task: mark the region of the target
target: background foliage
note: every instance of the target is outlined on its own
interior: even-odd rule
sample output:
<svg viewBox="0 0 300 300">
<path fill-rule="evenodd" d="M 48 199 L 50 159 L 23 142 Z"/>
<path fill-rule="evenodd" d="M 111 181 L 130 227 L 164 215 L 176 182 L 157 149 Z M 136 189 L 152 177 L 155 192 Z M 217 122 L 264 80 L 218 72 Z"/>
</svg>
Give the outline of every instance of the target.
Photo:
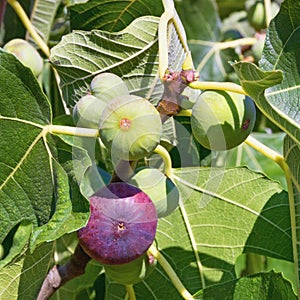
<svg viewBox="0 0 300 300">
<path fill-rule="evenodd" d="M 159 54 L 167 52 L 168 66 L 175 71 L 180 69 L 186 53 L 184 41 L 192 53 L 195 69 L 200 73 L 200 81 L 230 82 L 239 83 L 254 101 L 259 112 L 253 137 L 282 155 L 289 169 L 288 176 L 279 165 L 246 144 L 227 152 L 210 152 L 202 147 L 192 138 L 189 117 L 177 116 L 165 123 L 163 143 L 170 152 L 174 169 L 174 178 L 181 195 L 181 205 L 172 215 L 159 220 L 156 245 L 195 299 L 219 299 L 220 295 L 229 299 L 296 299 L 298 284 L 298 261 L 299 251 L 297 247 L 299 222 L 299 106 L 299 42 L 300 8 L 297 1 L 283 1 L 278 14 L 262 33 L 266 32 L 264 48 L 259 58 L 254 55 L 252 43 L 244 45 L 245 38 L 257 39 L 257 33 L 247 20 L 247 6 L 250 1 L 218 0 L 174 1 L 179 19 L 173 18 L 167 25 L 164 32 L 158 31 L 162 15 L 171 1 L 121 1 L 54 1 L 36 0 L 32 6 L 31 1 L 21 0 L 21 5 L 31 18 L 32 24 L 51 49 L 51 57 L 44 56 L 44 70 L 38 79 L 12 55 L 0 49 L 0 243 L 2 251 L 0 262 L 0 299 L 34 299 L 48 271 L 55 264 L 67 262 L 77 243 L 75 231 L 84 226 L 89 216 L 88 196 L 108 181 L 113 167 L 108 154 L 96 138 L 75 137 L 50 130 L 53 124 L 74 126 L 70 113 L 80 97 L 88 92 L 91 79 L 99 73 L 112 72 L 123 78 L 132 94 L 139 95 L 156 104 L 162 96 L 163 88 L 159 76 L 161 62 Z M 125 288 L 106 278 L 102 266 L 91 260 L 84 275 L 68 283 L 57 291 L 50 299 L 125 299 Z M 137 299 L 183 299 L 163 268 L 159 264 L 146 280 L 134 286 Z M 3 17 L 1 39 L 2 46 L 13 37 L 27 38 L 34 43 L 8 2 L 5 11 L 2 6 Z M 187 106 L 192 105 L 200 92 L 187 87 L 184 93 L 188 96 Z M 240 44 L 228 45 L 228 31 L 239 32 Z M 147 163 L 161 168 L 162 161 L 154 154 Z M 163 33 L 166 37 L 168 49 L 160 48 L 159 39 Z"/>
</svg>

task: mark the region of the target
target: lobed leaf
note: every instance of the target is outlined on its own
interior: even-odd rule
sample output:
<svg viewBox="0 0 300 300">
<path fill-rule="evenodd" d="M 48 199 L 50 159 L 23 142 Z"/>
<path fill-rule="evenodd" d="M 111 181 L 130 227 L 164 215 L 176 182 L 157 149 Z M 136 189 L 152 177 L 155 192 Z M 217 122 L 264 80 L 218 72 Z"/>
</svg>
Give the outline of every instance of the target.
<svg viewBox="0 0 300 300">
<path fill-rule="evenodd" d="M 122 77 L 131 93 L 147 98 L 159 98 L 162 92 L 162 87 L 158 79 L 158 50 L 157 33 L 159 20 L 157 17 L 145 16 L 135 20 L 127 27 L 123 30 L 116 33 L 110 33 L 106 31 L 94 30 L 90 31 L 75 31 L 71 34 L 65 35 L 60 43 L 51 49 L 51 54 L 50 59 L 60 75 L 62 92 L 63 92 L 64 99 L 69 106 L 73 106 L 78 99 L 89 91 L 89 85 L 94 76 L 103 72 L 110 72 Z"/>
<path fill-rule="evenodd" d="M 83 170 L 89 166 L 91 162 L 87 155 L 86 151 L 63 143 L 60 139 L 47 135 L 47 128 L 51 123 L 51 112 L 49 102 L 41 90 L 39 85 L 30 70 L 22 65 L 13 55 L 0 51 L 0 151 L 0 244 L 8 234 L 20 222 L 27 221 L 33 224 L 33 233 L 31 243 L 31 252 L 38 244 L 48 241 L 54 240 L 65 233 L 73 231 L 83 226 L 88 218 L 89 212 L 88 203 L 79 192 L 78 183 L 74 174 L 74 165 L 78 159 Z M 80 155 L 73 156 L 75 148 Z M 78 197 L 70 199 L 70 193 Z"/>
<path fill-rule="evenodd" d="M 114 32 L 122 30 L 130 24 L 134 20 L 142 16 L 160 16 L 163 10 L 162 1 L 158 0 L 153 0 L 150 5 L 146 0 L 138 1 L 137 0 L 131 1 L 122 1 L 90 0 L 83 3 L 69 6 L 70 14 L 70 21 L 71 29 L 92 30 L 96 29 Z"/>
<path fill-rule="evenodd" d="M 206 168 L 195 168 L 175 169 L 174 178 L 179 188 L 182 200 L 181 208 L 168 217 L 160 220 L 157 237 L 158 246 L 169 260 L 190 291 L 195 292 L 202 287 L 231 280 L 235 278 L 234 264 L 237 257 L 242 253 L 252 252 L 282 259 L 292 261 L 292 248 L 290 228 L 289 207 L 287 193 L 281 189 L 279 184 L 269 180 L 261 174 L 250 171 L 245 168 L 222 169 Z M 201 277 L 202 283 L 198 282 Z"/>
<path fill-rule="evenodd" d="M 267 32 L 266 40 L 262 57 L 259 63 L 261 69 L 250 63 L 240 63 L 232 64 L 239 77 L 241 83 L 246 92 L 252 97 L 259 108 L 263 113 L 279 127 L 288 134 L 298 143 L 300 139 L 300 112 L 298 100 L 300 96 L 300 74 L 298 65 L 298 61 L 300 53 L 299 43 L 300 31 L 300 21 L 299 17 L 300 9 L 298 3 L 291 1 L 284 1 L 278 14 L 271 22 Z"/>
</svg>

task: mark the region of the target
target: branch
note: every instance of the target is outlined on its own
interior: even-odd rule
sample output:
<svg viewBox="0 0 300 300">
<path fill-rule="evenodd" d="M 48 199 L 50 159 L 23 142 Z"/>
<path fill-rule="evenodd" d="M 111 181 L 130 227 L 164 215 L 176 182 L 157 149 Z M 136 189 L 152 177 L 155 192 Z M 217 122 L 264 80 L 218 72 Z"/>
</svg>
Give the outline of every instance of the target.
<svg viewBox="0 0 300 300">
<path fill-rule="evenodd" d="M 85 268 L 87 264 L 91 259 L 91 257 L 87 255 L 79 244 L 78 244 L 76 248 L 74 253 L 68 262 L 62 266 L 56 265 L 50 270 L 43 283 L 38 296 L 36 300 L 46 300 L 50 298 L 55 292 L 59 288 L 72 279 L 81 275 L 85 273 Z"/>
</svg>

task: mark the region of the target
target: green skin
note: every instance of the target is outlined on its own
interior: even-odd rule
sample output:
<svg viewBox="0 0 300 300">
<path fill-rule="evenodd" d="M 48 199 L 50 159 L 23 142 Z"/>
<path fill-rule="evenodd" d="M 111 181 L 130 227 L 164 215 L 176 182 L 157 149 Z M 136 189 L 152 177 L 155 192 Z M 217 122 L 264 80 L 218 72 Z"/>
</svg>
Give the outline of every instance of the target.
<svg viewBox="0 0 300 300">
<path fill-rule="evenodd" d="M 129 95 L 123 95 L 115 98 L 107 104 L 103 112 L 99 125 L 99 134 L 101 139 L 105 146 L 111 150 L 112 157 L 128 161 L 133 160 L 137 160 L 147 156 L 155 149 L 161 139 L 162 131 L 162 124 L 159 113 L 153 105 L 147 100 L 137 96 Z"/>
<path fill-rule="evenodd" d="M 8 52 L 14 54 L 23 64 L 31 69 L 33 73 L 36 77 L 40 74 L 43 68 L 43 60 L 39 53 L 38 52 L 30 43 L 25 40 L 21 39 L 13 39 L 8 42 L 8 43 L 4 45 L 3 49 Z"/>
<path fill-rule="evenodd" d="M 148 254 L 145 254 L 140 257 L 128 263 L 123 264 L 119 265 L 104 265 L 105 273 L 110 279 L 120 284 L 128 285 L 135 284 L 147 278 L 151 274 L 154 269 L 156 265 L 156 260 L 155 260 L 148 256 Z"/>
<path fill-rule="evenodd" d="M 154 168 L 144 168 L 135 174 L 129 181 L 129 183 L 136 186 L 148 195 L 153 202 L 156 208 L 157 212 L 159 218 L 165 217 L 169 215 L 178 207 L 179 201 L 179 192 L 175 184 L 159 170 Z"/>
<path fill-rule="evenodd" d="M 75 123 L 80 127 L 91 128 L 98 129 L 100 117 L 106 105 L 106 102 L 102 101 L 94 96 L 92 95 L 86 95 L 79 99 L 79 100 L 76 104 L 73 111 L 73 118 Z"/>
<path fill-rule="evenodd" d="M 236 147 L 245 141 L 253 129 L 256 117 L 256 111 L 255 106 L 251 98 L 239 94 L 222 91 L 204 91 L 197 100 L 192 110 L 191 124 L 194 137 L 201 145 L 208 149 L 217 151 L 226 150 Z"/>
<path fill-rule="evenodd" d="M 112 73 L 102 73 L 94 77 L 90 85 L 91 93 L 92 95 L 105 102 L 107 102 L 116 97 L 122 95 L 129 95 L 129 92 L 127 87 L 124 81 L 118 76 Z"/>
</svg>

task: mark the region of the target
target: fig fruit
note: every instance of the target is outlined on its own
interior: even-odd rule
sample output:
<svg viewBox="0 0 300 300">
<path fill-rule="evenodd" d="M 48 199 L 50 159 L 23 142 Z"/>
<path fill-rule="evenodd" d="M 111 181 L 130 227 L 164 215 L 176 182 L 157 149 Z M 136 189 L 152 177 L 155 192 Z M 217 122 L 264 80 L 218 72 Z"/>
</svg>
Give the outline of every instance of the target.
<svg viewBox="0 0 300 300">
<path fill-rule="evenodd" d="M 118 96 L 123 95 L 129 94 L 129 93 L 128 89 L 124 81 L 118 76 L 112 73 L 102 73 L 96 76 L 95 76 L 91 82 L 90 87 L 92 95 L 103 101 L 107 102 L 112 99 Z"/>
<path fill-rule="evenodd" d="M 130 262 L 144 254 L 148 249 L 154 240 L 156 232 L 157 222 L 157 214 L 154 204 L 148 196 L 138 188 L 123 182 L 116 182 L 108 185 L 100 190 L 90 197 L 90 208 L 91 212 L 90 217 L 86 226 L 78 231 L 78 237 L 81 246 L 90 257 L 103 264 L 122 264 Z"/>
<path fill-rule="evenodd" d="M 203 146 L 211 150 L 225 150 L 233 148 L 241 144 L 249 135 L 254 127 L 256 116 L 256 111 L 254 103 L 252 99 L 243 95 L 230 92 L 207 90 L 200 95 L 192 109 L 191 124 L 193 136 Z"/>
<path fill-rule="evenodd" d="M 144 168 L 135 174 L 129 181 L 129 183 L 135 185 L 148 195 L 153 202 L 156 208 L 158 217 L 159 218 L 165 217 L 172 213 L 177 207 L 179 203 L 179 192 L 177 187 L 170 178 L 169 178 L 159 170 L 154 168 Z"/>
<path fill-rule="evenodd" d="M 41 73 L 43 66 L 43 60 L 42 58 L 36 49 L 27 41 L 22 39 L 17 38 L 11 40 L 7 43 L 4 45 L 3 49 L 8 52 L 13 54 L 26 66 L 30 68 L 35 76 L 37 76 Z"/>
<path fill-rule="evenodd" d="M 266 23 L 266 15 L 265 11 L 264 2 L 263 0 L 258 0 L 260 1 L 256 1 L 249 9 L 247 16 L 250 24 L 255 30 L 259 31 L 265 28 L 266 28 L 267 24 Z"/>
<path fill-rule="evenodd" d="M 131 262 L 119 265 L 104 265 L 105 273 L 110 279 L 120 284 L 127 285 L 131 285 L 136 284 L 141 281 L 147 278 L 152 272 L 155 268 L 156 264 L 156 260 L 152 257 L 145 253 L 145 254 L 132 261 Z"/>
<path fill-rule="evenodd" d="M 257 31 L 261 31 L 261 30 L 266 28 L 267 27 L 266 12 L 264 5 L 264 1 L 262 0 L 257 0 L 249 8 L 247 17 L 250 24 Z M 276 16 L 280 9 L 280 6 L 275 1 L 271 2 L 271 19 L 272 19 Z"/>
<path fill-rule="evenodd" d="M 103 112 L 99 125 L 99 131 L 100 137 L 106 147 L 110 149 L 113 156 L 117 157 L 124 160 L 138 160 L 150 154 L 156 147 L 161 139 L 162 131 L 162 124 L 160 116 L 155 107 L 147 100 L 137 96 L 131 95 L 123 95 L 115 98 L 107 104 Z"/>
<path fill-rule="evenodd" d="M 98 129 L 99 125 L 100 118 L 104 109 L 107 103 L 99 99 L 92 95 L 88 94 L 80 98 L 76 104 L 73 111 L 73 116 L 74 122 L 78 125 L 76 126 L 82 127 Z"/>
</svg>

